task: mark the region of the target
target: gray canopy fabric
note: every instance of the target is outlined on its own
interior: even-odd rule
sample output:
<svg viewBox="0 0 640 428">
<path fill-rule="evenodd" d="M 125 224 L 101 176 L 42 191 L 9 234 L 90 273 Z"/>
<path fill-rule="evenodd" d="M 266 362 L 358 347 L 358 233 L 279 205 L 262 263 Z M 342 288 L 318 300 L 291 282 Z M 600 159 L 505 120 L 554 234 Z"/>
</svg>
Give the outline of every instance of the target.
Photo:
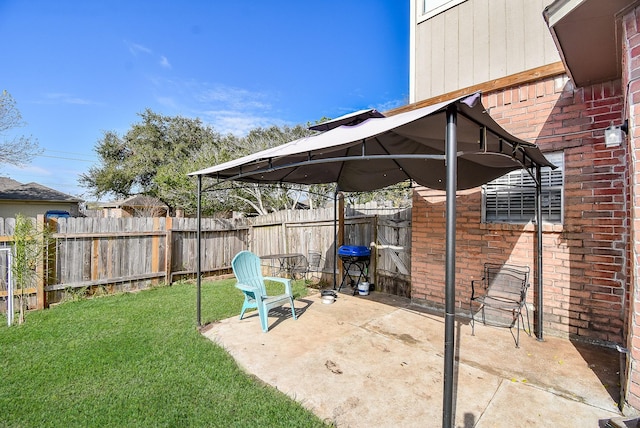
<svg viewBox="0 0 640 428">
<path fill-rule="evenodd" d="M 341 191 L 363 191 L 374 190 L 409 179 L 429 188 L 446 190 L 445 289 L 445 316 L 443 426 L 449 428 L 453 425 L 453 398 L 455 339 L 455 292 L 456 190 L 474 188 L 516 169 L 525 168 L 531 173 L 536 185 L 537 267 L 537 315 L 536 326 L 538 339 L 542 341 L 542 235 L 540 226 L 541 218 L 541 166 L 554 167 L 535 145 L 512 136 L 493 120 L 479 101 L 480 93 L 384 118 L 365 112 L 357 112 L 342 120 L 335 121 L 326 127 L 324 132 L 192 173 L 198 180 L 198 243 L 201 235 L 200 208 L 203 176 L 214 177 L 221 181 L 234 180 L 261 183 L 293 183 L 304 184 L 337 183 Z M 197 266 L 197 321 L 200 326 L 201 245 L 198 245 Z"/>
<path fill-rule="evenodd" d="M 454 103 L 458 110 L 457 136 L 458 152 L 458 164 L 457 189 L 467 189 L 479 186 L 516 169 L 540 166 L 552 166 L 535 145 L 516 138 L 507 132 L 492 119 L 479 101 L 469 105 L 478 94 L 387 117 L 373 115 L 354 125 L 341 125 L 320 133 L 189 174 L 214 177 L 223 180 L 237 180 L 246 182 L 315 184 L 336 182 L 342 191 L 370 191 L 410 179 L 421 185 L 436 189 L 445 189 L 446 166 L 444 161 L 446 109 Z"/>
</svg>

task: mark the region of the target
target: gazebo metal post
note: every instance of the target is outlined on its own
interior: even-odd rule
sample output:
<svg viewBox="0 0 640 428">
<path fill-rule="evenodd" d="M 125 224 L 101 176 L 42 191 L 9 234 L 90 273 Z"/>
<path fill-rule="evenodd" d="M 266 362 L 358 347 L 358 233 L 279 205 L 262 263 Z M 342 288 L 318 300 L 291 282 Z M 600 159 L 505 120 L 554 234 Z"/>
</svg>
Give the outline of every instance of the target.
<svg viewBox="0 0 640 428">
<path fill-rule="evenodd" d="M 444 355 L 444 379 L 443 402 L 443 428 L 453 428 L 453 399 L 455 324 L 455 278 L 456 234 L 456 200 L 457 178 L 457 137 L 456 133 L 457 117 L 457 109 L 454 103 L 447 107 L 446 118 L 445 154 L 446 170 L 446 228 L 445 295 L 445 332 Z"/>
<path fill-rule="evenodd" d="M 202 175 L 197 175 L 197 229 L 196 233 L 197 251 L 196 250 L 197 258 L 197 265 L 196 269 L 197 273 L 196 284 L 197 293 L 196 298 L 197 326 L 201 327 L 201 203 L 202 191 L 201 193 L 202 185 Z"/>
<path fill-rule="evenodd" d="M 542 190 L 541 169 L 540 165 L 536 165 L 536 216 L 537 238 L 537 280 L 536 284 L 537 288 L 536 316 L 536 336 L 538 341 L 543 341 L 543 248 L 542 217 L 541 198 Z"/>
<path fill-rule="evenodd" d="M 334 195 L 334 249 L 333 260 L 334 258 L 333 265 L 333 289 L 336 290 L 337 288 L 337 248 L 338 238 L 337 225 L 338 209 L 337 204 L 339 190 L 339 186 L 336 184 Z"/>
</svg>

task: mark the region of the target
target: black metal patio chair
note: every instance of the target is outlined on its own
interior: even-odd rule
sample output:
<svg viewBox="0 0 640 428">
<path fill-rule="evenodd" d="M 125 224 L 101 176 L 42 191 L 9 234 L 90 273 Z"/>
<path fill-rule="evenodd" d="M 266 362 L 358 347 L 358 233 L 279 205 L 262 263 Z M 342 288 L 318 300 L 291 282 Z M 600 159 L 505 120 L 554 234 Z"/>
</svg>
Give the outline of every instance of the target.
<svg viewBox="0 0 640 428">
<path fill-rule="evenodd" d="M 521 321 L 524 327 L 523 307 L 527 317 L 527 334 L 531 335 L 531 330 L 528 311 L 526 304 L 526 296 L 529 285 L 529 278 L 530 270 L 528 266 L 519 266 L 515 265 L 486 263 L 484 267 L 482 280 L 471 280 L 471 291 L 470 306 L 472 334 L 475 335 L 475 313 L 480 313 L 483 324 L 496 326 L 509 327 L 516 344 L 516 348 L 519 348 L 520 327 Z M 513 335 L 513 326 L 517 326 L 517 334 Z"/>
</svg>

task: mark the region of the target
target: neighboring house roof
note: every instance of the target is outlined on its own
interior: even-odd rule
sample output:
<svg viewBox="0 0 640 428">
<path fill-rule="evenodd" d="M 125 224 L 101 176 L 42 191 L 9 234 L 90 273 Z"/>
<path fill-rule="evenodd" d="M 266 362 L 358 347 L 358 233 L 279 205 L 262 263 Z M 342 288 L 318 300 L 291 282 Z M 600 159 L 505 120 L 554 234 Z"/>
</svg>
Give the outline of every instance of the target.
<svg viewBox="0 0 640 428">
<path fill-rule="evenodd" d="M 3 191 L 8 189 L 17 187 L 22 185 L 22 183 L 12 179 L 4 177 L 0 177 L 0 191 Z"/>
<path fill-rule="evenodd" d="M 44 202 L 66 202 L 75 203 L 82 202 L 82 200 L 69 195 L 47 187 L 34 182 L 23 184 L 11 179 L 5 178 L 0 178 L 0 200 L 17 201 Z"/>
<path fill-rule="evenodd" d="M 124 208 L 128 207 L 132 208 L 151 207 L 168 208 L 166 204 L 165 204 L 157 198 L 149 196 L 143 195 L 135 195 L 128 198 L 121 200 L 99 204 L 103 208 Z"/>
</svg>

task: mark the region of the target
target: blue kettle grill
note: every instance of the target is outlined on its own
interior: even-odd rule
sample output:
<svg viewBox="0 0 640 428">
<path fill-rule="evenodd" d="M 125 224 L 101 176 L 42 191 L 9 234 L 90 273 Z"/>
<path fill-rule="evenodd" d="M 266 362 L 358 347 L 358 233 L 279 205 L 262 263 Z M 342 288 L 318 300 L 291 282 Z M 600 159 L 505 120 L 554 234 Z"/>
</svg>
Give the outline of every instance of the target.
<svg viewBox="0 0 640 428">
<path fill-rule="evenodd" d="M 353 294 L 355 295 L 358 290 L 358 284 L 362 281 L 360 280 L 368 281 L 367 276 L 368 269 L 370 262 L 371 252 L 370 248 L 363 246 L 356 246 L 344 245 L 338 248 L 338 257 L 342 260 L 344 268 L 344 272 L 342 280 L 338 289 L 339 292 L 345 283 L 349 284 L 354 289 Z"/>
</svg>

